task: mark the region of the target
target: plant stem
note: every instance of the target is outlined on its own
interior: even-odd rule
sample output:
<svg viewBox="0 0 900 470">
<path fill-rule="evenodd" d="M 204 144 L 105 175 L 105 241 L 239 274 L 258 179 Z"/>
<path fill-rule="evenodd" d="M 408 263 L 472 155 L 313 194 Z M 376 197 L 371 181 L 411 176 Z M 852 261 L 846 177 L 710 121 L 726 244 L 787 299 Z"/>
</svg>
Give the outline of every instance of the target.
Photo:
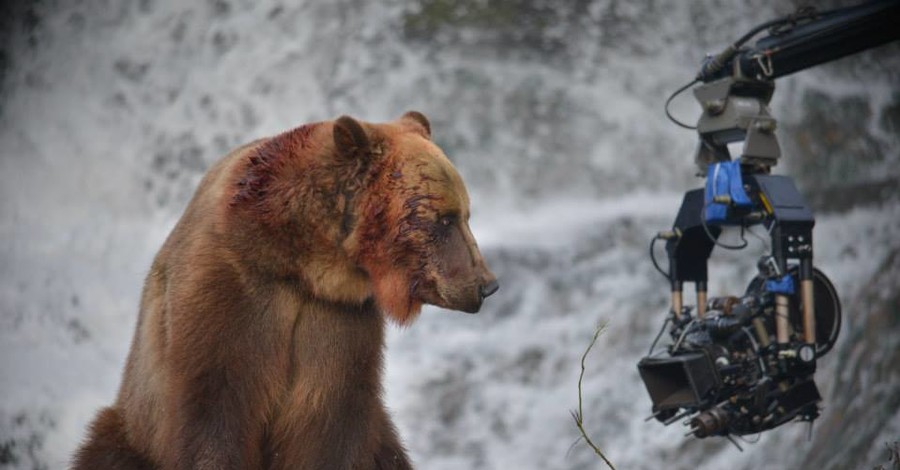
<svg viewBox="0 0 900 470">
<path fill-rule="evenodd" d="M 601 324 L 596 330 L 590 343 L 584 353 L 581 360 L 581 371 L 578 382 L 578 410 L 572 414 L 577 426 L 580 431 L 583 438 L 594 451 L 606 464 L 611 470 L 615 470 L 614 466 L 588 436 L 583 425 L 583 411 L 582 384 L 585 371 L 585 361 L 587 356 L 597 340 L 600 334 L 605 328 L 606 324 Z"/>
</svg>

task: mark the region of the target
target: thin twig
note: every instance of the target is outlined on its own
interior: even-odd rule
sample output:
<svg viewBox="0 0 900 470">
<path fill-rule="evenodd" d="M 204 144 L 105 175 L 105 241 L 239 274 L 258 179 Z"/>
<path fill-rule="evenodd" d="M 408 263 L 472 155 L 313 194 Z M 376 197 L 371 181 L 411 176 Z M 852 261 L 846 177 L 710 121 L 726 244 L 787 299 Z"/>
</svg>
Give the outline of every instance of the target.
<svg viewBox="0 0 900 470">
<path fill-rule="evenodd" d="M 584 353 L 581 360 L 581 371 L 578 382 L 578 410 L 571 413 L 580 432 L 583 438 L 594 451 L 607 465 L 610 469 L 615 470 L 614 466 L 588 436 L 583 425 L 583 415 L 582 384 L 585 371 L 585 361 L 587 356 L 597 340 L 600 334 L 605 328 L 605 324 L 601 324 L 596 330 L 590 343 Z"/>
</svg>

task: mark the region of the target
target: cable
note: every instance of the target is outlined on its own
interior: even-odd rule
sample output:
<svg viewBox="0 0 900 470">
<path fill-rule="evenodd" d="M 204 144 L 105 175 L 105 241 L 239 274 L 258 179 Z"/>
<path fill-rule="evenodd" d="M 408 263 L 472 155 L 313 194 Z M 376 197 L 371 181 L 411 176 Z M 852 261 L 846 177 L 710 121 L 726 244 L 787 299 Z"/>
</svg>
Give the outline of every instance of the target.
<svg viewBox="0 0 900 470">
<path fill-rule="evenodd" d="M 799 17 L 792 20 L 792 15 L 788 15 L 788 16 L 765 22 L 755 27 L 745 34 L 732 45 L 736 49 L 738 48 L 748 41 L 754 36 L 763 30 L 773 27 L 783 25 L 783 24 L 796 22 Z"/>
<path fill-rule="evenodd" d="M 704 231 L 708 237 L 715 245 L 725 249 L 734 250 L 740 250 L 745 248 L 748 246 L 748 242 L 744 235 L 744 224 L 741 225 L 741 235 L 742 245 L 727 245 L 718 241 L 717 238 L 712 235 L 706 222 L 705 213 L 707 205 L 704 205 L 701 210 L 700 219 Z"/>
<path fill-rule="evenodd" d="M 665 320 L 662 326 L 651 345 L 650 349 L 646 357 L 652 356 L 653 351 L 660 338 L 665 330 L 666 327 L 671 319 L 672 315 L 671 314 L 666 316 Z"/>
<path fill-rule="evenodd" d="M 669 106 L 672 100 L 678 95 L 690 87 L 699 82 L 698 77 L 693 80 L 672 93 L 666 101 L 665 106 L 665 113 L 668 118 L 674 123 L 679 126 L 686 129 L 692 130 L 696 130 L 698 128 L 696 126 L 692 126 L 685 124 L 673 117 L 669 110 Z"/>
<path fill-rule="evenodd" d="M 668 119 L 680 127 L 691 130 L 696 130 L 698 126 L 691 126 L 680 121 L 671 114 L 669 107 L 674 98 L 695 84 L 721 71 L 739 51 L 741 46 L 763 30 L 787 24 L 795 24 L 802 20 L 812 18 L 817 15 L 814 8 L 800 8 L 796 13 L 760 24 L 753 28 L 739 39 L 717 55 L 713 56 L 702 66 L 700 71 L 694 79 L 671 94 L 665 103 L 665 113 Z M 827 16 L 837 10 L 822 13 Z"/>
<path fill-rule="evenodd" d="M 789 24 L 793 26 L 800 22 L 801 20 L 810 19 L 816 16 L 815 9 L 805 8 L 800 8 L 793 14 L 773 20 L 768 21 L 756 26 L 736 41 L 717 54 L 708 56 L 697 75 L 695 80 L 708 81 L 717 76 L 726 67 L 727 67 L 738 53 L 744 52 L 741 48 L 745 43 L 751 39 L 757 34 L 765 29 L 769 29 L 771 34 L 777 33 L 777 27 Z"/>
<path fill-rule="evenodd" d="M 814 7 L 809 6 L 805 7 L 799 7 L 795 13 L 776 19 L 768 21 L 756 26 L 734 43 L 734 48 L 738 48 L 764 29 L 773 29 L 772 34 L 783 34 L 785 31 L 780 31 L 774 28 L 788 24 L 795 25 L 803 20 L 813 18 L 817 16 L 827 16 L 842 10 L 847 10 L 849 7 L 831 10 L 818 14 Z"/>
<path fill-rule="evenodd" d="M 691 328 L 696 322 L 696 319 L 691 319 L 689 323 L 684 327 L 681 334 L 678 339 L 673 346 L 671 350 L 672 353 L 677 352 L 680 347 L 682 342 L 685 338 L 688 332 Z"/>
<path fill-rule="evenodd" d="M 804 20 L 810 20 L 815 18 L 831 16 L 853 8 L 849 7 L 834 9 L 819 13 L 814 7 L 800 7 L 793 13 L 783 17 L 762 23 L 754 27 L 718 54 L 709 56 L 707 60 L 703 65 L 693 81 L 683 86 L 670 95 L 665 104 L 665 114 L 673 123 L 685 129 L 696 130 L 697 126 L 690 126 L 678 120 L 670 113 L 669 108 L 671 101 L 686 89 L 697 83 L 717 75 L 741 51 L 741 47 L 759 33 L 764 30 L 768 29 L 771 35 L 783 34 Z M 789 28 L 783 28 L 788 24 Z"/>
<path fill-rule="evenodd" d="M 770 240 L 763 237 L 756 233 L 750 226 L 746 227 L 746 231 L 751 234 L 751 235 L 762 243 L 764 249 L 767 254 L 771 254 Z"/>
<path fill-rule="evenodd" d="M 750 439 L 744 436 L 737 434 L 735 434 L 740 440 L 748 444 L 754 444 L 758 443 L 761 438 L 762 433 L 760 432 L 759 432 L 755 434 L 754 433 L 755 439 L 750 440 Z"/>
<path fill-rule="evenodd" d="M 752 346 L 762 375 L 768 375 L 768 371 L 762 358 L 759 351 L 759 346 L 756 340 L 753 336 L 747 326 L 740 328 L 745 334 L 748 338 Z"/>
<path fill-rule="evenodd" d="M 659 273 L 661 273 L 666 279 L 671 281 L 671 274 L 661 268 L 656 259 L 654 250 L 655 242 L 660 239 L 659 235 L 655 235 L 651 240 L 649 251 L 650 257 L 653 265 Z"/>
</svg>

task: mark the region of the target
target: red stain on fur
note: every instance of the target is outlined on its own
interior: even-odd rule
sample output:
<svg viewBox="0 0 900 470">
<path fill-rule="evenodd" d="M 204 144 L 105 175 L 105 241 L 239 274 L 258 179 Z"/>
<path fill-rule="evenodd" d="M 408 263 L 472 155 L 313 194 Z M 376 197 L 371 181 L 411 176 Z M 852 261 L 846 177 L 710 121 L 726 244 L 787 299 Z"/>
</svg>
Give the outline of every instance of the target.
<svg viewBox="0 0 900 470">
<path fill-rule="evenodd" d="M 283 133 L 273 137 L 252 151 L 247 157 L 247 169 L 244 177 L 237 182 L 238 189 L 232 200 L 232 205 L 244 203 L 254 203 L 262 210 L 266 210 L 263 202 L 269 191 L 271 183 L 275 176 L 282 171 L 287 161 L 303 157 L 303 151 L 308 150 L 312 147 L 311 136 L 322 123 L 311 123 Z"/>
</svg>

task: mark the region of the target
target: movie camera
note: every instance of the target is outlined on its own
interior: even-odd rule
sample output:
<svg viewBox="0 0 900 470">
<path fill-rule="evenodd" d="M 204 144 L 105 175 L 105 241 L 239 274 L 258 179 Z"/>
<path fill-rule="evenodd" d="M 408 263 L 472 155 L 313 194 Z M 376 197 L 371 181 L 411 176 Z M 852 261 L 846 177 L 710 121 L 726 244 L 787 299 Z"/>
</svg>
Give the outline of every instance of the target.
<svg viewBox="0 0 900 470">
<path fill-rule="evenodd" d="M 639 373 L 651 397 L 653 417 L 667 425 L 684 419 L 694 437 L 744 435 L 762 432 L 796 419 L 812 422 L 819 416 L 820 394 L 814 380 L 817 360 L 834 346 L 841 326 L 841 305 L 830 279 L 813 266 L 813 213 L 789 176 L 770 174 L 782 154 L 775 134 L 776 122 L 767 107 L 774 91 L 774 79 L 900 38 L 900 2 L 888 0 L 824 12 L 808 9 L 759 25 L 718 55 L 707 57 L 694 81 L 675 92 L 666 103 L 666 113 L 675 123 L 698 131 L 699 143 L 695 159 L 700 175 L 706 178 L 705 187 L 686 192 L 672 228 L 655 236 L 650 247 L 651 260 L 670 282 L 671 308 L 649 354 L 638 363 Z M 771 239 L 771 252 L 757 261 L 758 273 L 741 296 L 707 297 L 708 259 L 715 246 L 734 250 L 747 246 L 742 232 L 756 226 L 764 227 Z M 686 126 L 668 115 L 668 105 L 676 95 L 697 84 L 693 91 L 703 110 L 697 126 Z M 743 244 L 727 245 L 719 239 L 725 226 L 741 229 Z M 654 243 L 665 240 L 669 271 L 661 269 L 654 256 Z M 684 283 L 694 283 L 697 304 L 686 306 L 683 295 Z M 672 343 L 664 350 L 654 355 L 654 348 L 667 327 Z M 742 152 L 733 160 L 727 145 L 742 142 Z M 765 29 L 769 34 L 748 47 L 746 43 Z"/>
</svg>

